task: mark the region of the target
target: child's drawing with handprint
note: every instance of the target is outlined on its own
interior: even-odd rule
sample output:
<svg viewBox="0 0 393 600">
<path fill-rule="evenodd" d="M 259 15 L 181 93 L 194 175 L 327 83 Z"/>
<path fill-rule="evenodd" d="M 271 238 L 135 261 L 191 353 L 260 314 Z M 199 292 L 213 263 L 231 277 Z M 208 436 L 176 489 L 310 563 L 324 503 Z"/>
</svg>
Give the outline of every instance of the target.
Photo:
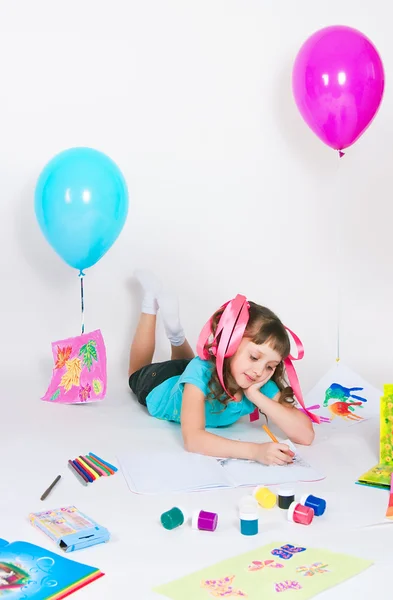
<svg viewBox="0 0 393 600">
<path fill-rule="evenodd" d="M 332 418 L 338 416 L 346 420 L 362 420 L 362 417 L 355 414 L 355 406 L 361 407 L 363 403 L 367 402 L 367 399 L 352 393 L 363 390 L 363 387 L 354 387 L 348 388 L 337 383 L 332 383 L 326 391 L 323 406 L 328 408 L 332 415 Z M 336 401 L 330 404 L 328 404 L 332 399 Z"/>
<path fill-rule="evenodd" d="M 326 391 L 323 406 L 327 407 L 331 398 L 344 402 L 350 401 L 357 400 L 361 402 L 367 402 L 367 399 L 354 394 L 351 392 L 359 391 L 363 390 L 363 387 L 355 387 L 349 388 L 345 387 L 340 384 L 336 383 L 332 383 Z"/>
</svg>

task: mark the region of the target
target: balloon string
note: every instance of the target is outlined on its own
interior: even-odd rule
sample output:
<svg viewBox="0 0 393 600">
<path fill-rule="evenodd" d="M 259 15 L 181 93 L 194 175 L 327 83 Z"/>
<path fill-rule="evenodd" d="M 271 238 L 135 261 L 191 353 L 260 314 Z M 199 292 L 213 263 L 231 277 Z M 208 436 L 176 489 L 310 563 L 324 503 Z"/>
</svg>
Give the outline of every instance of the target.
<svg viewBox="0 0 393 600">
<path fill-rule="evenodd" d="M 81 270 L 79 274 L 80 279 L 80 283 L 81 303 L 81 332 L 83 335 L 85 330 L 84 315 L 84 290 L 83 279 L 85 275 Z"/>
<path fill-rule="evenodd" d="M 341 220 L 340 207 L 341 191 L 339 175 L 340 171 L 340 160 L 342 157 L 341 151 L 338 156 L 336 171 L 336 181 L 337 191 L 335 195 L 335 226 L 336 242 L 335 246 L 336 254 L 336 274 L 337 286 L 336 295 L 337 293 L 336 302 L 336 363 L 338 364 L 340 360 L 340 336 L 341 322 L 342 294 L 341 251 Z"/>
</svg>

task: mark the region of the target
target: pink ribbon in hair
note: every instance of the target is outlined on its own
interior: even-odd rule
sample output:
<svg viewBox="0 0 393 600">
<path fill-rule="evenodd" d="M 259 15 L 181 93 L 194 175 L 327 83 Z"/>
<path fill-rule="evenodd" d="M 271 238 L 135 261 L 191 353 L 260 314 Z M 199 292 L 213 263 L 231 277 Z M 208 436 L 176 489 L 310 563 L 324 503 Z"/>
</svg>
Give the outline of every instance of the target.
<svg viewBox="0 0 393 600">
<path fill-rule="evenodd" d="M 204 360 L 209 360 L 212 354 L 216 357 L 216 367 L 219 380 L 228 396 L 234 399 L 227 390 L 224 383 L 223 372 L 224 359 L 231 356 L 236 352 L 243 337 L 249 317 L 249 305 L 245 296 L 238 294 L 234 299 L 224 304 L 221 308 L 224 308 L 213 338 L 212 323 L 211 317 L 201 331 L 197 344 L 197 355 Z M 289 329 L 285 327 L 292 336 L 298 349 L 298 356 L 294 357 L 290 355 L 283 361 L 287 372 L 289 382 L 302 411 L 314 422 L 319 423 L 320 418 L 308 410 L 305 406 L 298 378 L 292 361 L 302 359 L 304 355 L 303 345 L 299 338 Z M 259 419 L 259 412 L 257 407 L 250 415 L 250 422 Z M 221 333 L 220 342 L 216 341 Z M 210 350 L 206 347 L 211 344 Z"/>
<path fill-rule="evenodd" d="M 310 412 L 305 406 L 303 396 L 297 374 L 292 362 L 296 360 L 301 360 L 304 356 L 304 347 L 299 337 L 287 327 L 283 326 L 291 335 L 294 340 L 297 347 L 298 353 L 297 357 L 290 355 L 283 361 L 285 366 L 289 382 L 293 390 L 295 397 L 299 403 L 303 412 L 315 423 L 320 423 L 320 417 Z"/>
<path fill-rule="evenodd" d="M 219 380 L 227 395 L 234 399 L 227 390 L 224 383 L 223 372 L 224 359 L 233 355 L 236 351 L 243 337 L 249 316 L 248 310 L 249 306 L 246 297 L 238 294 L 234 299 L 226 303 L 222 307 L 224 310 L 220 318 L 213 340 L 211 340 L 212 333 L 212 318 L 206 323 L 202 330 L 197 343 L 197 354 L 201 359 L 208 360 L 212 353 L 216 358 L 216 367 Z M 209 343 L 213 343 L 210 352 L 206 347 Z M 220 340 L 217 345 L 217 337 L 221 334 Z"/>
</svg>

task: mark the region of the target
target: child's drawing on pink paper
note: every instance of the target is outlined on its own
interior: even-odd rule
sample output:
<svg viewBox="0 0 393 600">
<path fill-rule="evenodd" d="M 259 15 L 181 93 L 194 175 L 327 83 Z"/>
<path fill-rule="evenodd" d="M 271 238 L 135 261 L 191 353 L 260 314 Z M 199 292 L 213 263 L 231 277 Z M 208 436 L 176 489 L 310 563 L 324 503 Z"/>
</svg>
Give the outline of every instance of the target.
<svg viewBox="0 0 393 600">
<path fill-rule="evenodd" d="M 100 329 L 90 333 L 86 333 L 76 337 L 58 341 L 52 343 L 52 352 L 55 365 L 52 374 L 52 378 L 47 391 L 41 400 L 52 402 L 68 404 L 75 404 L 91 402 L 104 399 L 106 394 L 107 381 L 106 366 L 106 351 L 104 342 Z"/>
</svg>

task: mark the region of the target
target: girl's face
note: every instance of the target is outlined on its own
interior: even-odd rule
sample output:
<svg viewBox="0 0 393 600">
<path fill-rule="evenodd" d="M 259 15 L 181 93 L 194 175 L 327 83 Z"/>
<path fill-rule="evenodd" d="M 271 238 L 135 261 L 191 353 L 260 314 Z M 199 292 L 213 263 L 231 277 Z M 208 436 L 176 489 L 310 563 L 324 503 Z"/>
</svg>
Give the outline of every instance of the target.
<svg viewBox="0 0 393 600">
<path fill-rule="evenodd" d="M 250 338 L 244 337 L 231 360 L 230 367 L 231 373 L 240 389 L 245 389 L 259 382 L 263 384 L 271 378 L 277 366 L 281 362 L 282 357 L 266 343 L 259 345 L 252 342 Z"/>
</svg>

